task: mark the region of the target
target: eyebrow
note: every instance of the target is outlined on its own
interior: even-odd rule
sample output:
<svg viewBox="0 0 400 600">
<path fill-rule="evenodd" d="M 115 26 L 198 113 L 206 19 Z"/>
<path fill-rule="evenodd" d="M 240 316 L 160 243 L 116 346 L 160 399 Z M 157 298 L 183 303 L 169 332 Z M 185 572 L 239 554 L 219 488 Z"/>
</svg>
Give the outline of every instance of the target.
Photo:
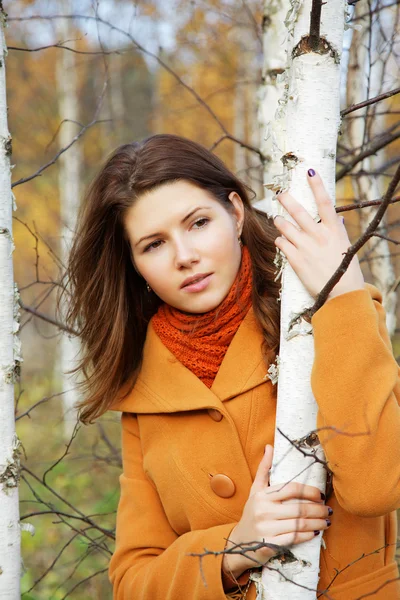
<svg viewBox="0 0 400 600">
<path fill-rule="evenodd" d="M 212 207 L 200 206 L 198 207 L 197 207 L 191 211 L 181 220 L 181 224 L 185 223 L 194 213 L 200 210 L 210 210 L 211 208 Z M 143 241 L 147 239 L 162 235 L 162 233 L 161 232 L 157 232 L 141 238 L 140 239 L 135 245 L 136 248 L 142 241 Z"/>
</svg>

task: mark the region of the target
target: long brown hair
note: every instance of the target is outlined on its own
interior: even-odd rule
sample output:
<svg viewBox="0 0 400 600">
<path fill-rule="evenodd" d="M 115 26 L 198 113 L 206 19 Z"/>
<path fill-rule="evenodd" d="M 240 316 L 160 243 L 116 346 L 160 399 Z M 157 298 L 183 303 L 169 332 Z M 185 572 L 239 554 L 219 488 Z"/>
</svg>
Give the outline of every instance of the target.
<svg viewBox="0 0 400 600">
<path fill-rule="evenodd" d="M 78 225 L 64 279 L 63 289 L 68 291 L 67 326 L 78 331 L 81 341 L 82 358 L 75 371 L 82 370 L 85 376 L 82 385 L 85 399 L 78 404 L 79 418 L 83 423 L 88 424 L 105 412 L 116 401 L 121 389 L 131 390 L 140 370 L 147 325 L 160 304 L 162 299 L 146 290 L 146 282 L 134 268 L 130 248 L 123 225 L 124 214 L 142 194 L 167 182 L 186 180 L 209 192 L 229 211 L 233 207 L 228 197 L 233 190 L 241 197 L 245 210 L 242 239 L 248 247 L 252 261 L 253 283 L 252 301 L 255 315 L 262 328 L 264 337 L 263 354 L 267 365 L 274 360 L 279 349 L 279 282 L 275 281 L 276 271 L 274 264 L 276 248 L 273 242 L 279 233 L 272 220 L 263 212 L 253 207 L 247 193 L 252 191 L 232 173 L 219 158 L 200 144 L 185 138 L 168 134 L 157 134 L 138 142 L 121 145 L 110 155 L 88 188 L 78 218 Z"/>
</svg>

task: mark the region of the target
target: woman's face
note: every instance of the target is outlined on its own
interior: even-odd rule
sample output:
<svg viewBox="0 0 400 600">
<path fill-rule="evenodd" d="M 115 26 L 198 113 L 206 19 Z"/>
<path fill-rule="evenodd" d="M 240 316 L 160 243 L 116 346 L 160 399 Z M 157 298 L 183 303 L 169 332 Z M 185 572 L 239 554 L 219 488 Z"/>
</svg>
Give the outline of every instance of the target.
<svg viewBox="0 0 400 600">
<path fill-rule="evenodd" d="M 182 311 L 196 313 L 202 313 L 213 309 L 218 306 L 227 295 L 236 277 L 241 262 L 241 250 L 238 240 L 243 228 L 244 210 L 242 200 L 235 191 L 229 195 L 233 209 L 231 214 L 206 191 L 185 180 L 176 182 L 164 184 L 138 198 L 125 215 L 124 224 L 130 242 L 135 267 L 152 289 L 163 301 Z M 186 279 L 198 275 L 208 275 L 202 283 L 192 285 L 192 287 L 181 287 Z"/>
</svg>

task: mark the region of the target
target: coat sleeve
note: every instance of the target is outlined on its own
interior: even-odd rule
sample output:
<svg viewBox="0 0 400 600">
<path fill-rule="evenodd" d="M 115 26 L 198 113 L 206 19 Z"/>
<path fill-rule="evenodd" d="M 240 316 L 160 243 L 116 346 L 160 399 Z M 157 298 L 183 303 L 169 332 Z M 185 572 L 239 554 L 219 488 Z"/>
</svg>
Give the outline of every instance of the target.
<svg viewBox="0 0 400 600">
<path fill-rule="evenodd" d="M 364 517 L 380 516 L 400 507 L 400 390 L 399 367 L 393 355 L 392 348 L 385 321 L 386 317 L 382 302 L 382 295 L 376 287 L 366 283 L 363 289 L 353 291 L 329 299 L 312 317 L 315 355 L 311 375 L 311 387 L 318 405 L 317 424 L 320 440 L 333 475 L 333 484 L 338 502 L 348 512 Z"/>
<path fill-rule="evenodd" d="M 109 576 L 113 589 L 113 600 L 199 600 L 226 600 L 226 593 L 222 586 L 221 567 L 223 555 L 211 555 L 203 557 L 201 573 L 199 557 L 188 556 L 189 553 L 201 553 L 205 550 L 219 551 L 225 549 L 226 541 L 236 523 L 215 526 L 205 530 L 192 531 L 179 536 L 172 528 L 167 518 L 155 486 L 143 471 L 141 447 L 137 419 L 133 414 L 122 413 L 122 445 L 123 473 L 119 476 L 121 490 L 116 522 L 116 547 L 109 566 Z"/>
</svg>

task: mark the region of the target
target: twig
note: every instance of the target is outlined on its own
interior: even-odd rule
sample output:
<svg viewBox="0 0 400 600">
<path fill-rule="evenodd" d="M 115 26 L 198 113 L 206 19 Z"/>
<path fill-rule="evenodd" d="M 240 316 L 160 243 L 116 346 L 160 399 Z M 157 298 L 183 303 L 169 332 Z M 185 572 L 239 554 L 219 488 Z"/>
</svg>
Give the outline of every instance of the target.
<svg viewBox="0 0 400 600">
<path fill-rule="evenodd" d="M 149 51 L 136 41 L 132 35 L 126 31 L 110 23 L 96 14 L 96 16 L 73 14 L 68 15 L 53 15 L 49 16 L 35 15 L 28 17 L 12 17 L 8 18 L 8 22 L 14 21 L 35 20 L 47 20 L 66 19 L 95 21 L 104 25 L 112 31 L 114 31 L 129 39 L 136 49 L 140 50 L 143 54 L 156 60 L 182 87 L 186 89 L 209 114 L 218 125 L 226 136 L 230 139 L 236 141 L 236 138 L 229 133 L 223 123 L 212 109 L 196 91 L 196 90 L 183 81 L 183 79 L 159 56 L 153 52 Z M 260 150 L 252 146 L 248 145 L 248 149 L 253 151 L 260 155 L 261 158 L 265 160 Z M 243 144 L 246 142 L 239 142 Z"/>
<path fill-rule="evenodd" d="M 346 174 L 350 172 L 355 165 L 362 161 L 367 157 L 372 155 L 382 148 L 388 145 L 399 138 L 400 138 L 400 132 L 393 134 L 388 134 L 380 137 L 368 148 L 359 154 L 337 173 L 336 178 L 336 182 L 343 178 Z"/>
<path fill-rule="evenodd" d="M 65 393 L 63 392 L 58 392 L 60 393 L 56 393 L 51 396 L 43 398 L 34 404 L 27 410 L 23 413 L 15 417 L 15 421 L 17 421 L 22 418 L 26 416 L 29 416 L 29 413 L 35 408 L 43 403 L 44 403 L 56 397 L 58 397 Z"/>
<path fill-rule="evenodd" d="M 396 95 L 400 93 L 400 87 L 399 87 L 387 92 L 366 100 L 360 103 L 351 105 L 347 108 L 341 111 L 341 115 L 342 117 L 350 113 L 370 105 L 378 102 L 392 96 Z"/>
<path fill-rule="evenodd" d="M 340 206 L 335 208 L 336 213 L 346 212 L 360 208 L 364 208 L 372 206 L 380 206 L 384 200 L 378 199 L 376 200 L 367 201 L 360 203 L 356 203 L 345 205 Z M 393 204 L 400 201 L 400 196 L 397 196 L 391 200 L 388 204 Z"/>
<path fill-rule="evenodd" d="M 38 311 L 33 308 L 26 305 L 20 300 L 19 301 L 20 306 L 23 310 L 57 327 L 62 330 L 75 336 L 79 335 L 77 331 L 71 329 L 62 323 Z"/>
<path fill-rule="evenodd" d="M 63 454 L 45 471 L 42 477 L 42 481 L 46 486 L 46 478 L 47 474 L 53 470 L 65 457 L 68 453 L 73 441 L 75 438 L 80 428 L 80 426 L 78 422 L 75 425 L 70 439 Z"/>
<path fill-rule="evenodd" d="M 12 184 L 11 187 L 12 188 L 27 182 L 41 175 L 42 172 L 54 164 L 55 164 L 59 157 L 70 148 L 73 144 L 77 142 L 87 130 L 97 123 L 97 117 L 101 109 L 104 92 L 104 88 L 101 94 L 100 99 L 96 108 L 95 115 L 92 121 L 81 129 L 78 133 L 67 146 L 59 150 L 53 158 L 53 159 L 41 167 L 34 173 L 27 177 L 22 178 Z"/>
<path fill-rule="evenodd" d="M 310 15 L 310 24 L 309 43 L 311 50 L 315 52 L 318 50 L 320 42 L 320 26 L 321 20 L 322 0 L 313 0 Z"/>
<path fill-rule="evenodd" d="M 397 245 L 399 245 L 400 243 L 400 241 L 395 240 L 386 236 L 375 232 L 375 233 L 371 234 L 375 237 L 378 237 L 382 239 L 386 240 Z"/>
<path fill-rule="evenodd" d="M 66 46 L 61 43 L 56 43 L 58 44 L 53 44 L 45 46 L 34 48 L 27 48 L 8 46 L 8 50 L 20 51 L 31 52 L 36 52 L 52 48 L 58 48 L 70 51 L 77 54 L 100 55 L 106 54 L 111 55 L 116 54 L 121 55 L 125 52 L 119 50 L 109 51 L 82 51 Z"/>
</svg>

